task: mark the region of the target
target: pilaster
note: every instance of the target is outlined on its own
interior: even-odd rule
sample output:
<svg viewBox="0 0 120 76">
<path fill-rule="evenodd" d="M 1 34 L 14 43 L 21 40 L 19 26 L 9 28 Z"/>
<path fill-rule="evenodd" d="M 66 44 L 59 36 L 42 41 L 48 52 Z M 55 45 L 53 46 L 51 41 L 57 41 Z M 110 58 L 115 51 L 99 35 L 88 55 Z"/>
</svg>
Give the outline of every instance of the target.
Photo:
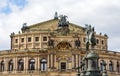
<svg viewBox="0 0 120 76">
<path fill-rule="evenodd" d="M 38 69 L 38 60 L 36 56 L 35 58 L 35 71 L 39 70 Z"/>
<path fill-rule="evenodd" d="M 5 73 L 9 72 L 8 71 L 8 59 L 6 58 L 4 58 L 4 63 Z"/>
<path fill-rule="evenodd" d="M 74 68 L 74 55 L 72 55 L 72 68 Z"/>
<path fill-rule="evenodd" d="M 49 72 L 49 66 L 50 68 L 49 63 L 50 63 L 49 60 L 49 55 L 48 53 L 47 60 L 47 69 Z"/>
<path fill-rule="evenodd" d="M 76 53 L 76 69 L 78 66 L 78 55 Z"/>
<path fill-rule="evenodd" d="M 40 59 L 38 55 L 37 60 L 37 71 L 40 71 Z"/>
<path fill-rule="evenodd" d="M 28 57 L 25 58 L 25 64 L 24 62 L 25 67 L 25 71 L 27 74 L 28 70 Z"/>
</svg>

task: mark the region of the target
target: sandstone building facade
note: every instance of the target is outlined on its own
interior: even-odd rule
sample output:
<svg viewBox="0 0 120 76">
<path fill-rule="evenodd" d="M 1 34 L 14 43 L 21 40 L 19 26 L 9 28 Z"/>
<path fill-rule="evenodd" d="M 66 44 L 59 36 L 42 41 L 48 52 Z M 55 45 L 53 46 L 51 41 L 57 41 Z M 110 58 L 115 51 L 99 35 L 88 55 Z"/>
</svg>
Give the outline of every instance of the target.
<svg viewBox="0 0 120 76">
<path fill-rule="evenodd" d="M 0 76 L 76 76 L 77 72 L 77 69 L 80 65 L 81 60 L 85 53 L 86 52 L 85 49 L 86 48 L 85 43 L 86 38 L 85 27 L 82 27 L 79 25 L 74 24 L 69 22 L 65 19 L 68 25 L 64 26 L 61 26 L 60 20 L 57 16 L 57 13 L 54 18 L 50 20 L 36 24 L 28 26 L 25 23 L 18 34 L 13 33 L 12 32 L 10 36 L 11 40 L 11 50 L 4 50 L 0 51 Z M 104 70 L 102 62 L 106 62 L 107 63 L 107 67 L 106 65 L 108 75 L 111 76 L 120 76 L 120 53 L 116 52 L 113 52 L 108 50 L 108 37 L 105 33 L 104 35 L 100 34 L 96 34 L 96 32 L 95 31 L 95 35 L 97 43 L 97 44 L 95 47 L 95 51 L 99 56 L 99 69 L 100 69 L 102 73 L 103 68 Z"/>
</svg>

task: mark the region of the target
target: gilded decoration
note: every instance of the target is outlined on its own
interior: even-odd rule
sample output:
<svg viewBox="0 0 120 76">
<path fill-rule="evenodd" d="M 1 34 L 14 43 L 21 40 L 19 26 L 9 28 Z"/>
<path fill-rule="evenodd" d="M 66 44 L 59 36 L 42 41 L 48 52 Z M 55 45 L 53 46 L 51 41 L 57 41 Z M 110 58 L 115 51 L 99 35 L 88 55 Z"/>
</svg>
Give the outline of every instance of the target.
<svg viewBox="0 0 120 76">
<path fill-rule="evenodd" d="M 58 44 L 56 47 L 56 49 L 63 51 L 71 49 L 72 47 L 70 43 L 63 41 L 59 43 Z"/>
</svg>

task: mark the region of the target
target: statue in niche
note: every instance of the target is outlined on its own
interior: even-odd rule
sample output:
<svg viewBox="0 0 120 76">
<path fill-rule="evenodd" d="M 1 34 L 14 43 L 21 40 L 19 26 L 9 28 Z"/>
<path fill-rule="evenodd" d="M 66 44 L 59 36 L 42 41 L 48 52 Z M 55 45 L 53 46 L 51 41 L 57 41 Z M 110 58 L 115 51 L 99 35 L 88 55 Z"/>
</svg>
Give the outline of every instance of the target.
<svg viewBox="0 0 120 76">
<path fill-rule="evenodd" d="M 78 48 L 80 47 L 81 43 L 79 39 L 79 37 L 76 41 L 75 39 L 75 47 Z"/>
<path fill-rule="evenodd" d="M 96 44 L 96 39 L 94 33 L 94 27 L 91 27 L 91 25 L 88 26 L 86 23 L 86 50 L 89 50 L 89 45 L 91 45 L 91 49 L 92 47 L 93 49 Z"/>
<path fill-rule="evenodd" d="M 49 37 L 48 45 L 50 48 L 54 48 L 54 40 Z"/>
</svg>

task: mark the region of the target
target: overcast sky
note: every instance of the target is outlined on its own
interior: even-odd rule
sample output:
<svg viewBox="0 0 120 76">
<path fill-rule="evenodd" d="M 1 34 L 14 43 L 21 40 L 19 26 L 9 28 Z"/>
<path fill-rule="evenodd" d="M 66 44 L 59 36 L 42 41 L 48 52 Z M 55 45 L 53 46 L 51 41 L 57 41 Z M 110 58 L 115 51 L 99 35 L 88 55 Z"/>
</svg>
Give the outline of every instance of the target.
<svg viewBox="0 0 120 76">
<path fill-rule="evenodd" d="M 5 50 L 10 49 L 10 39 L 9 35 L 13 32 L 18 33 L 18 30 L 19 32 L 21 28 L 23 23 L 25 22 L 29 25 L 37 23 L 51 19 L 53 19 L 55 11 L 57 11 L 59 15 L 64 14 L 62 15 L 67 15 L 68 17 L 69 22 L 76 24 L 77 24 L 84 27 L 84 24 L 90 24 L 95 27 L 95 29 L 98 34 L 101 32 L 104 34 L 106 33 L 109 37 L 108 42 L 108 49 L 114 51 L 120 51 L 120 12 L 120 0 L 0 0 L 0 39 L 0 50 Z"/>
</svg>

